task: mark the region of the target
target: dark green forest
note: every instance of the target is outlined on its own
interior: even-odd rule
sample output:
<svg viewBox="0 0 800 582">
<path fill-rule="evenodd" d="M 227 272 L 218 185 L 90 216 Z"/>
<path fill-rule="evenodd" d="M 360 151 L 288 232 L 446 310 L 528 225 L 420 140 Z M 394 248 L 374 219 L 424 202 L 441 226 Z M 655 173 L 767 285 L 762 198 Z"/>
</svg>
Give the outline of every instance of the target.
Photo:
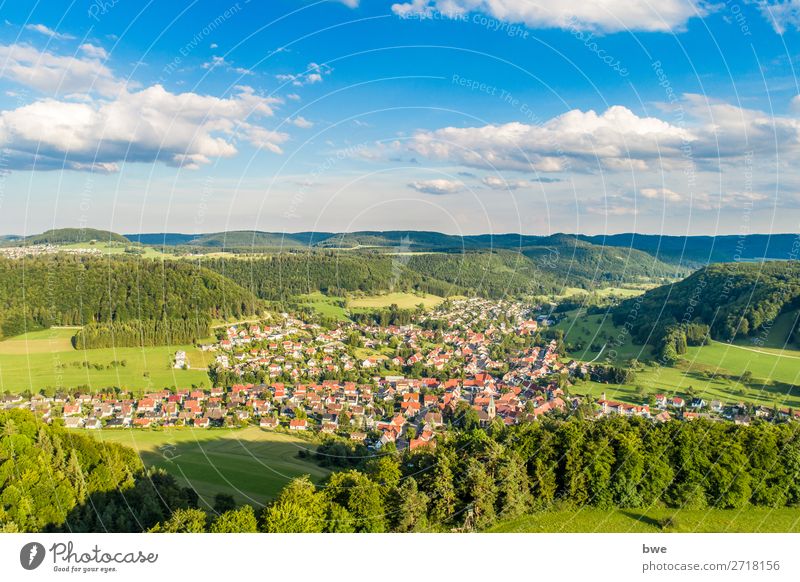
<svg viewBox="0 0 800 582">
<path fill-rule="evenodd" d="M 143 347 L 167 345 L 178 345 L 195 343 L 201 339 L 209 337 L 211 332 L 209 318 L 195 319 L 135 320 L 131 321 L 108 323 L 91 323 L 81 328 L 72 339 L 73 347 L 77 349 L 86 349 L 120 347 Z"/>
<path fill-rule="evenodd" d="M 511 427 L 491 426 L 488 430 L 463 428 L 438 438 L 436 448 L 400 453 L 388 448 L 379 455 L 349 441 L 331 439 L 317 450 L 318 460 L 336 469 L 320 487 L 303 478 L 294 480 L 264 509 L 236 508 L 226 494 L 217 495 L 214 512 L 201 511 L 192 492 L 178 487 L 172 477 L 160 472 L 145 472 L 135 452 L 123 446 L 98 443 L 90 438 L 45 425 L 27 411 L 0 412 L 0 527 L 5 531 L 149 531 L 386 532 L 482 530 L 500 521 L 554 506 L 616 508 L 680 507 L 693 509 L 797 506 L 800 502 L 800 428 L 795 423 L 739 425 L 706 421 L 657 424 L 644 419 L 615 417 L 595 421 L 551 418 Z"/>
<path fill-rule="evenodd" d="M 0 329 L 5 337 L 55 325 L 84 325 L 90 323 L 129 322 L 139 320 L 176 320 L 199 321 L 203 319 L 237 317 L 254 313 L 259 307 L 259 301 L 254 295 L 223 276 L 188 261 L 156 261 L 122 257 L 102 257 L 51 255 L 20 260 L 0 259 Z"/>
<path fill-rule="evenodd" d="M 111 443 L 101 443 L 90 437 L 45 424 L 27 410 L 0 411 L 0 532 L 32 532 L 49 531 L 80 532 L 140 532 L 170 517 L 175 510 L 197 506 L 197 497 L 193 491 L 179 487 L 172 476 L 157 470 L 145 470 L 137 453 L 131 448 Z"/>
<path fill-rule="evenodd" d="M 762 263 L 730 263 L 710 265 L 694 273 L 682 281 L 654 289 L 641 296 L 623 301 L 612 313 L 614 323 L 629 329 L 635 341 L 659 346 L 670 345 L 668 335 L 690 324 L 704 325 L 712 338 L 724 341 L 756 335 L 772 324 L 780 314 L 800 308 L 800 265 L 793 261 L 770 261 Z M 798 329 L 794 329 L 790 340 L 797 342 Z"/>
</svg>

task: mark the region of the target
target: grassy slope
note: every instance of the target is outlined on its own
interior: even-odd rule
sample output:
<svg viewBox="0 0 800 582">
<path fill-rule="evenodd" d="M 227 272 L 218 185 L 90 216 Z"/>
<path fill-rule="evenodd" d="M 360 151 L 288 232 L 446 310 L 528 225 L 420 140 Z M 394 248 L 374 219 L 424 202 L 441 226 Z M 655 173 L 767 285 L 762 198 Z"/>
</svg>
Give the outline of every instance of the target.
<svg viewBox="0 0 800 582">
<path fill-rule="evenodd" d="M 706 509 L 702 510 L 670 509 L 666 508 L 619 510 L 606 510 L 585 508 L 572 511 L 547 511 L 500 523 L 488 531 L 495 533 L 654 533 L 664 532 L 731 533 L 800 532 L 800 508 L 748 508 L 741 510 Z M 662 527 L 663 521 L 672 517 L 672 526 Z"/>
<path fill-rule="evenodd" d="M 746 401 L 770 406 L 776 403 L 780 406 L 800 407 L 800 350 L 731 345 L 716 341 L 706 346 L 688 348 L 687 354 L 673 367 L 659 367 L 647 366 L 637 374 L 635 382 L 630 385 L 610 385 L 591 382 L 579 383 L 572 391 L 577 394 L 591 394 L 598 397 L 604 392 L 608 398 L 641 404 L 642 398 L 638 394 L 639 386 L 649 393 L 658 392 L 685 395 L 689 388 L 707 400 L 718 399 L 727 402 Z M 616 362 L 622 364 L 631 358 L 645 360 L 653 356 L 650 346 L 637 346 L 603 315 L 581 315 L 575 310 L 555 327 L 563 330 L 568 342 L 583 342 L 584 349 L 568 353 L 570 357 L 591 362 L 599 352 L 588 348 L 593 344 L 610 343 L 598 361 L 616 353 Z M 747 369 L 752 373 L 753 378 L 746 386 L 738 380 Z M 775 328 L 785 327 L 784 322 L 776 320 Z"/>
<path fill-rule="evenodd" d="M 98 439 L 130 446 L 139 452 L 146 466 L 158 466 L 175 475 L 182 483 L 195 489 L 201 499 L 201 503 L 213 506 L 213 496 L 220 491 L 232 494 L 239 503 L 261 504 L 275 496 L 290 479 L 305 474 L 310 475 L 314 481 L 321 481 L 329 472 L 311 461 L 297 458 L 299 450 L 313 450 L 314 445 L 293 435 L 264 431 L 255 426 L 242 429 L 170 429 L 158 431 L 136 430 L 105 430 L 92 433 Z"/>
<path fill-rule="evenodd" d="M 53 328 L 16 337 L 0 342 L 0 391 L 20 392 L 26 389 L 36 393 L 42 388 L 52 388 L 58 386 L 65 388 L 88 385 L 97 390 L 117 386 L 137 391 L 171 386 L 186 387 L 208 381 L 206 369 L 212 358 L 210 354 L 201 352 L 192 346 L 167 346 L 147 348 L 126 348 L 86 350 L 74 350 L 69 341 L 76 330 L 67 328 Z M 172 356 L 179 349 L 187 352 L 190 365 L 197 369 L 175 370 L 170 365 Z M 80 365 L 83 361 L 102 365 L 105 369 L 85 368 Z M 119 361 L 126 360 L 128 365 L 107 368 L 114 360 Z M 149 371 L 149 379 L 143 375 Z"/>
</svg>

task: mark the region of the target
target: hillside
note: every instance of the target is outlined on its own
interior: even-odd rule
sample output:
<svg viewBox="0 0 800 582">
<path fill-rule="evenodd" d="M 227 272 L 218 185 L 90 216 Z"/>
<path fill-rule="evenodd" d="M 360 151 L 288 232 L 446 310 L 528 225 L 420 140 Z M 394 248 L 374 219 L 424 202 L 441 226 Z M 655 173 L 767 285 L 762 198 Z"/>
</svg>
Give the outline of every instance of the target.
<svg viewBox="0 0 800 582">
<path fill-rule="evenodd" d="M 25 237 L 18 241 L 17 244 L 21 243 L 28 244 L 61 244 L 84 243 L 93 241 L 104 242 L 115 242 L 123 244 L 128 244 L 132 241 L 123 236 L 109 231 L 93 229 L 67 228 L 59 229 L 49 230 L 41 234 Z"/>
<path fill-rule="evenodd" d="M 614 324 L 629 326 L 636 341 L 656 344 L 662 340 L 667 329 L 680 323 L 696 323 L 709 326 L 711 338 L 722 340 L 768 335 L 775 323 L 782 314 L 795 310 L 800 306 L 800 265 L 792 261 L 771 261 L 762 263 L 736 263 L 714 264 L 699 270 L 680 282 L 655 288 L 640 297 L 624 301 L 613 312 Z M 797 341 L 796 319 L 793 326 L 786 326 L 786 341 Z"/>
<path fill-rule="evenodd" d="M 141 531 L 168 517 L 175 509 L 188 507 L 196 502 L 196 494 L 177 485 L 174 478 L 161 471 L 146 472 L 137 452 L 119 444 L 97 441 L 89 436 L 68 431 L 56 425 L 48 425 L 27 410 L 0 410 L 0 517 L 0 532 L 17 533 L 46 531 L 75 533 L 88 531 L 133 532 Z"/>
<path fill-rule="evenodd" d="M 667 264 L 640 250 L 594 245 L 568 235 L 557 235 L 549 238 L 545 244 L 523 248 L 522 253 L 533 261 L 536 267 L 564 281 L 568 281 L 569 285 L 587 288 L 607 286 L 625 282 L 635 282 L 673 279 L 687 274 L 689 270 Z"/>
<path fill-rule="evenodd" d="M 0 259 L 0 328 L 5 337 L 52 325 L 81 325 L 93 322 L 122 322 L 140 320 L 182 319 L 187 320 L 234 317 L 255 312 L 260 302 L 252 294 L 219 274 L 185 261 L 167 261 L 161 262 L 115 257 L 49 255 L 22 261 Z"/>
</svg>

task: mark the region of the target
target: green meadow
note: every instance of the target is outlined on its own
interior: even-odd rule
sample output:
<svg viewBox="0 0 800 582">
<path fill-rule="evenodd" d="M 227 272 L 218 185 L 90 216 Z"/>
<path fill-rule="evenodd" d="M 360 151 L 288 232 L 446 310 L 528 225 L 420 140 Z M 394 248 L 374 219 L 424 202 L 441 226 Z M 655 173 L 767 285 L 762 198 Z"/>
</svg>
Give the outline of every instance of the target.
<svg viewBox="0 0 800 582">
<path fill-rule="evenodd" d="M 763 345 L 754 345 L 752 341 L 744 340 L 732 344 L 713 341 L 704 346 L 689 347 L 681 359 L 672 366 L 660 366 L 653 363 L 655 357 L 651 347 L 634 344 L 621 328 L 614 326 L 609 315 L 586 315 L 580 310 L 572 310 L 554 327 L 564 332 L 566 341 L 572 348 L 567 357 L 587 362 L 596 361 L 627 365 L 632 358 L 643 362 L 632 384 L 615 385 L 592 382 L 578 382 L 571 391 L 579 395 L 590 394 L 597 397 L 606 392 L 606 398 L 641 404 L 647 395 L 658 393 L 686 396 L 696 395 L 708 401 L 716 399 L 730 403 L 742 401 L 759 405 L 800 408 L 800 350 L 782 347 L 796 315 L 787 314 L 777 318 L 769 334 L 763 340 Z"/>
<path fill-rule="evenodd" d="M 321 316 L 328 317 L 341 321 L 349 321 L 348 310 L 341 305 L 345 302 L 344 298 L 327 296 L 320 292 L 315 292 L 310 294 L 306 294 L 298 296 L 298 301 L 301 305 L 309 307 L 315 311 Z"/>
<path fill-rule="evenodd" d="M 186 387 L 208 383 L 207 368 L 213 356 L 190 346 L 165 346 L 142 348 L 131 347 L 84 350 L 74 350 L 70 341 L 76 330 L 72 328 L 51 328 L 0 341 L 0 391 L 21 392 L 27 390 L 34 392 L 44 389 L 51 391 L 56 388 L 68 389 L 86 385 L 92 390 L 100 390 L 112 387 L 119 387 L 137 392 L 166 387 Z M 171 363 L 176 350 L 186 350 L 191 370 L 173 369 Z"/>
<path fill-rule="evenodd" d="M 388 307 L 395 303 L 401 309 L 412 309 L 421 303 L 427 309 L 435 307 L 445 300 L 444 298 L 434 295 L 429 294 L 425 295 L 417 295 L 412 293 L 398 292 L 392 292 L 388 293 L 353 298 L 348 301 L 348 307 L 355 309 L 363 309 L 367 310 Z"/>
<path fill-rule="evenodd" d="M 309 441 L 289 434 L 267 431 L 254 427 L 239 429 L 197 429 L 183 428 L 156 430 L 117 429 L 85 432 L 104 442 L 113 442 L 135 448 L 147 467 L 159 467 L 174 475 L 183 485 L 193 488 L 198 494 L 204 506 L 213 507 L 214 495 L 219 492 L 231 493 L 238 503 L 261 505 L 275 496 L 292 478 L 307 474 L 317 483 L 329 473 L 311 460 L 297 457 L 300 451 L 313 452 L 317 446 Z"/>
<path fill-rule="evenodd" d="M 800 508 L 759 508 L 749 507 L 738 510 L 709 509 L 695 510 L 661 508 L 639 509 L 607 509 L 585 508 L 570 510 L 546 511 L 503 522 L 489 529 L 490 533 L 701 533 L 800 533 Z"/>
</svg>

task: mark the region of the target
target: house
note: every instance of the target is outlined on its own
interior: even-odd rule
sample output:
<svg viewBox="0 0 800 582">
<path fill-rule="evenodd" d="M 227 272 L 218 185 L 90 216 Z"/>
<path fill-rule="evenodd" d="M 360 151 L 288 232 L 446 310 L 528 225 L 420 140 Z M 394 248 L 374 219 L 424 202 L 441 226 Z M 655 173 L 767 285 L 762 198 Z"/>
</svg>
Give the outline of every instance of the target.
<svg viewBox="0 0 800 582">
<path fill-rule="evenodd" d="M 64 419 L 64 424 L 66 428 L 83 428 L 85 424 L 85 419 L 78 417 L 69 417 Z"/>
<path fill-rule="evenodd" d="M 273 429 L 279 427 L 279 421 L 277 417 L 269 417 L 265 416 L 260 418 L 259 425 L 260 427 L 266 429 Z"/>
<path fill-rule="evenodd" d="M 682 408 L 685 406 L 685 402 L 682 398 L 678 397 L 673 397 L 671 401 L 672 406 L 676 408 Z"/>
<path fill-rule="evenodd" d="M 689 406 L 693 409 L 699 409 L 704 408 L 706 407 L 706 403 L 704 399 L 700 398 L 693 398 L 691 401 Z"/>
<path fill-rule="evenodd" d="M 299 419 L 295 418 L 290 420 L 289 427 L 290 430 L 307 430 L 307 419 Z"/>
<path fill-rule="evenodd" d="M 203 417 L 194 419 L 194 426 L 198 428 L 208 428 L 210 425 L 210 419 L 207 415 Z"/>
</svg>

